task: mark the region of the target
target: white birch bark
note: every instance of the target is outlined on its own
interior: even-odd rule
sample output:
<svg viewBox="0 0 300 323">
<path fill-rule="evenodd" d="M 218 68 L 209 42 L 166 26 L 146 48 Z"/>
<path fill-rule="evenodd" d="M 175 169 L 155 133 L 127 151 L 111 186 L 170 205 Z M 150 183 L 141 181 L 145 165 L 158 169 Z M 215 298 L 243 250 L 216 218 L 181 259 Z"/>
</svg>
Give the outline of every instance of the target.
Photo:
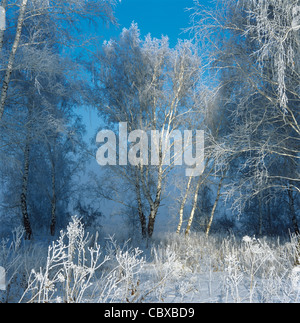
<svg viewBox="0 0 300 323">
<path fill-rule="evenodd" d="M 190 231 L 191 226 L 193 221 L 195 212 L 197 207 L 198 198 L 198 194 L 199 190 L 200 187 L 203 182 L 202 176 L 200 176 L 198 180 L 194 194 L 193 202 L 192 207 L 189 218 L 187 226 L 185 231 L 185 235 L 188 235 Z"/>
<path fill-rule="evenodd" d="M 184 207 L 185 207 L 188 196 L 188 195 L 190 188 L 193 176 L 190 176 L 188 181 L 186 189 L 185 194 L 182 200 L 179 211 L 179 222 L 178 224 L 176 233 L 180 233 L 183 222 L 183 217 Z"/>
<path fill-rule="evenodd" d="M 17 25 L 16 33 L 13 45 L 10 53 L 7 67 L 3 82 L 1 93 L 0 102 L 0 120 L 2 119 L 4 112 L 5 107 L 5 103 L 7 98 L 8 89 L 12 71 L 13 71 L 13 67 L 17 50 L 19 45 L 25 14 L 26 9 L 28 0 L 22 0 L 20 7 L 20 10 Z"/>
<path fill-rule="evenodd" d="M 212 209 L 211 214 L 206 230 L 206 236 L 208 236 L 210 231 L 214 216 L 216 208 L 217 208 L 218 202 L 221 195 L 221 190 L 223 181 L 225 177 L 225 172 L 221 179 L 218 186 L 217 195 Z"/>
</svg>

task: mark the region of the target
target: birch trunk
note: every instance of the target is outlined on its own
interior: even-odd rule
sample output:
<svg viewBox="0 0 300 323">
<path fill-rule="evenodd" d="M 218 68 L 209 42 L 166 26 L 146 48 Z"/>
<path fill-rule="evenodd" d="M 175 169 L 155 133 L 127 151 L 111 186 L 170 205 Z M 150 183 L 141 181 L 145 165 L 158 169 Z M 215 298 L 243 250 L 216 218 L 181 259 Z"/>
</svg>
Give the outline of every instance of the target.
<svg viewBox="0 0 300 323">
<path fill-rule="evenodd" d="M 32 231 L 28 213 L 27 202 L 27 192 L 28 184 L 29 164 L 29 145 L 26 145 L 25 149 L 25 153 L 24 158 L 25 156 L 24 171 L 21 198 L 20 197 L 21 203 L 21 207 L 23 222 L 24 227 L 25 231 L 25 240 L 30 240 L 32 235 Z"/>
<path fill-rule="evenodd" d="M 207 224 L 206 232 L 206 236 L 208 236 L 210 231 L 214 216 L 216 208 L 218 204 L 219 199 L 221 195 L 221 193 L 222 183 L 225 177 L 225 174 L 224 174 L 221 179 L 218 186 L 217 194 L 215 202 L 212 209 L 211 214 L 208 225 Z"/>
<path fill-rule="evenodd" d="M 192 208 L 188 222 L 187 227 L 185 233 L 185 235 L 188 235 L 190 231 L 191 226 L 193 221 L 195 212 L 197 207 L 198 198 L 198 194 L 199 190 L 200 187 L 203 182 L 202 176 L 199 176 L 199 177 L 195 191 L 194 196 Z"/>
<path fill-rule="evenodd" d="M 156 211 L 154 207 L 151 207 L 148 223 L 148 237 L 151 238 L 153 234 L 155 221 L 157 210 Z"/>
<path fill-rule="evenodd" d="M 162 189 L 163 177 L 163 166 L 162 147 L 160 143 L 159 154 L 158 179 L 157 180 L 155 199 L 151 196 L 150 189 L 146 187 L 145 179 L 143 175 L 143 167 L 140 168 L 141 176 L 141 180 L 144 193 L 147 199 L 150 206 L 150 212 L 148 220 L 148 237 L 151 238 L 153 234 L 155 221 L 160 204 L 161 200 Z"/>
<path fill-rule="evenodd" d="M 27 200 L 28 183 L 30 162 L 30 133 L 30 129 L 27 129 L 27 133 L 26 140 L 24 155 L 24 166 L 23 175 L 22 188 L 21 199 L 20 197 L 21 203 L 21 207 L 23 222 L 24 227 L 25 231 L 25 238 L 26 240 L 30 240 L 32 235 L 32 231 L 28 213 Z M 29 108 L 29 115 L 28 119 L 30 120 L 31 112 L 31 108 Z"/>
<path fill-rule="evenodd" d="M 158 211 L 160 205 L 161 189 L 160 185 L 158 185 L 156 197 L 155 202 L 150 203 L 150 211 L 148 223 L 148 237 L 151 238 L 153 234 L 155 221 Z"/>
<path fill-rule="evenodd" d="M 22 0 L 20 7 L 20 10 L 17 25 L 16 33 L 13 45 L 10 54 L 6 71 L 4 78 L 1 92 L 0 103 L 0 120 L 2 119 L 4 112 L 5 104 L 7 97 L 8 89 L 12 71 L 15 59 L 17 48 L 18 48 L 22 30 L 25 14 L 26 9 L 28 0 Z"/>
<path fill-rule="evenodd" d="M 162 188 L 163 174 L 163 170 L 162 163 L 163 165 L 163 160 L 164 159 L 160 158 L 160 163 L 158 171 L 158 180 L 156 190 L 156 195 L 154 204 L 150 206 L 150 213 L 148 227 L 148 235 L 151 239 L 154 229 L 154 225 L 158 210 L 160 205 L 161 199 Z"/>
<path fill-rule="evenodd" d="M 176 233 L 178 234 L 180 233 L 183 221 L 183 215 L 184 209 L 187 199 L 190 188 L 190 187 L 192 180 L 192 176 L 190 176 L 188 182 L 187 187 L 185 193 L 185 194 L 181 203 L 179 211 L 179 221 Z"/>
</svg>

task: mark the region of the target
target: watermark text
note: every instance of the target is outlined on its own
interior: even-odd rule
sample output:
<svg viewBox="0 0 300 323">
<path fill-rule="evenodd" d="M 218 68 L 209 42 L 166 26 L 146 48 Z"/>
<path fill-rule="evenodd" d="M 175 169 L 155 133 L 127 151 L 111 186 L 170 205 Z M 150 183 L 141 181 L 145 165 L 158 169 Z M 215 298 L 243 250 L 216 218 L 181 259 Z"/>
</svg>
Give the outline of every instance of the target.
<svg viewBox="0 0 300 323">
<path fill-rule="evenodd" d="M 200 130 L 193 131 L 191 130 L 174 130 L 170 132 L 164 129 L 160 130 L 151 130 L 147 131 L 138 129 L 128 133 L 128 124 L 124 122 L 119 123 L 118 136 L 111 130 L 103 130 L 99 131 L 96 138 L 96 142 L 100 145 L 96 157 L 97 163 L 102 166 L 109 165 L 122 165 L 124 166 L 129 164 L 133 166 L 144 165 L 160 166 L 163 165 L 186 165 L 185 176 L 199 176 L 203 173 L 204 167 L 204 131 Z"/>
</svg>

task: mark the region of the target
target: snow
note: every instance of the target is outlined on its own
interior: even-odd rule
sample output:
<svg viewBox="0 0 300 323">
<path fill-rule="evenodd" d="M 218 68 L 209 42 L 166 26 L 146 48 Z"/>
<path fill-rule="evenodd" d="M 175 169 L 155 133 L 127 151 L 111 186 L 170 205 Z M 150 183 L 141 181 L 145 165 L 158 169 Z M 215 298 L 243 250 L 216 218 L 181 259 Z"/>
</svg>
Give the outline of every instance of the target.
<svg viewBox="0 0 300 323">
<path fill-rule="evenodd" d="M 300 291 L 300 266 L 297 266 L 293 268 L 292 271 L 291 275 L 292 287 L 294 291 L 299 293 Z"/>
<path fill-rule="evenodd" d="M 245 236 L 241 239 L 234 236 L 206 236 L 200 233 L 190 233 L 188 237 L 173 233 L 157 235 L 147 244 L 137 240 L 118 241 L 111 237 L 96 241 L 85 231 L 78 217 L 74 217 L 66 230 L 61 232 L 60 237 L 48 246 L 37 242 L 26 244 L 19 244 L 20 237 L 6 248 L 4 240 L 0 252 L 0 259 L 11 259 L 5 266 L 10 269 L 6 272 L 6 281 L 11 287 L 5 291 L 5 268 L 0 268 L 0 302 L 54 302 L 149 303 L 260 303 L 285 302 L 295 303 L 300 301 L 300 266 L 295 265 L 298 243 L 296 237 L 291 237 L 290 242 Z"/>
</svg>

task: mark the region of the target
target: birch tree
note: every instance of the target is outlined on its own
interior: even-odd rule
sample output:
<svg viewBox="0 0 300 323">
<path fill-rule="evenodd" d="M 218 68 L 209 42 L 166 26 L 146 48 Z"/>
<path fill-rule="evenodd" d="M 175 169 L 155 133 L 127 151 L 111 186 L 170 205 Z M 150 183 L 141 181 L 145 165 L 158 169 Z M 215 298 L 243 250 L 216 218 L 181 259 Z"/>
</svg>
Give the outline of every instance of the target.
<svg viewBox="0 0 300 323">
<path fill-rule="evenodd" d="M 203 173 L 198 177 L 189 177 L 186 184 L 179 183 L 182 194 L 179 201 L 179 221 L 176 232 L 180 234 L 184 220 L 184 214 L 187 213 L 186 220 L 185 235 L 189 234 L 194 222 L 195 215 L 203 213 L 200 206 L 205 202 L 200 201 L 200 193 L 203 188 L 210 183 L 212 187 L 216 186 L 216 196 L 211 209 L 209 222 L 205 231 L 208 236 L 221 195 L 221 190 L 223 186 L 226 175 L 228 165 L 222 164 L 215 158 L 218 147 L 222 138 L 226 134 L 228 123 L 226 116 L 220 109 L 221 103 L 219 89 L 212 80 L 209 80 L 211 83 L 209 88 L 204 82 L 198 94 L 198 104 L 195 110 L 189 116 L 189 128 L 197 128 L 201 127 L 204 131 L 205 146 L 203 163 L 204 165 Z M 184 212 L 186 207 L 189 212 Z M 211 65 L 207 64 L 207 67 Z M 200 67 L 204 70 L 204 67 Z"/>
<path fill-rule="evenodd" d="M 80 137 L 82 130 L 71 107 L 82 103 L 85 82 L 76 78 L 76 72 L 78 65 L 70 63 L 64 53 L 68 45 L 77 47 L 81 37 L 78 33 L 80 25 L 91 19 L 116 23 L 113 13 L 114 1 L 35 1 L 4 1 L 0 4 L 6 9 L 8 29 L 0 34 L 1 54 L 2 61 L 0 75 L 3 81 L 0 102 L 0 124 L 2 132 L 1 153 L 1 164 L 8 160 L 13 161 L 13 169 L 9 170 L 14 176 L 6 181 L 9 188 L 13 182 L 18 184 L 13 190 L 13 196 L 17 192 L 18 198 L 12 197 L 4 207 L 14 209 L 19 208 L 21 212 L 27 240 L 32 237 L 33 226 L 37 227 L 40 223 L 38 214 L 50 216 L 50 232 L 54 234 L 57 221 L 56 215 L 66 196 L 66 192 L 70 190 L 70 172 L 80 167 L 73 165 L 72 152 L 79 152 L 70 143 L 82 144 Z M 58 174 L 64 174 L 65 184 L 58 178 Z M 88 45 L 91 37 L 85 37 L 86 42 L 79 45 Z M 16 172 L 23 174 L 21 183 Z M 35 159 L 38 155 L 41 165 L 37 165 Z M 44 174 L 40 173 L 42 164 L 44 168 Z M 62 151 L 57 151 L 55 147 L 59 147 Z M 78 163 L 82 162 L 82 158 L 78 158 Z M 33 202 L 33 196 L 39 197 Z M 47 192 L 50 186 L 51 193 Z M 11 152 L 6 156 L 7 151 Z"/>
<path fill-rule="evenodd" d="M 2 119 L 4 111 L 5 103 L 6 101 L 8 88 L 15 59 L 17 49 L 19 45 L 20 40 L 24 21 L 27 4 L 28 0 L 22 0 L 20 4 L 19 14 L 17 22 L 17 25 L 15 34 L 15 38 L 11 49 L 5 74 L 2 87 L 0 99 L 0 120 Z M 4 7 L 6 7 L 6 3 L 4 3 Z M 2 40 L 3 38 L 3 32 L 2 34 Z M 3 40 L 0 42 L 3 43 Z"/>
<path fill-rule="evenodd" d="M 229 161 L 236 167 L 235 175 L 227 189 L 227 197 L 234 199 L 233 208 L 241 214 L 248 200 L 261 196 L 261 193 L 267 190 L 284 193 L 291 189 L 294 193 L 299 192 L 299 86 L 299 8 L 298 1 L 273 0 L 261 1 L 253 1 L 249 0 L 241 1 L 222 0 L 217 3 L 216 10 L 210 11 L 202 10 L 199 2 L 195 1 L 196 6 L 193 16 L 193 28 L 199 40 L 204 40 L 210 45 L 213 63 L 211 67 L 217 72 L 217 76 L 221 81 L 219 87 L 219 92 L 222 96 L 223 104 L 219 107 L 229 115 L 230 128 L 216 147 L 214 158 L 220 166 L 225 164 Z M 293 165 L 293 169 L 280 167 L 284 162 Z"/>
<path fill-rule="evenodd" d="M 22 31 L 26 25 L 26 21 L 31 19 L 50 16 L 52 23 L 52 27 L 56 26 L 57 39 L 60 38 L 60 45 L 70 46 L 75 45 L 79 42 L 78 26 L 88 20 L 93 20 L 102 19 L 106 22 L 117 23 L 113 14 L 113 9 L 116 3 L 114 0 L 88 1 L 76 1 L 72 0 L 64 1 L 51 1 L 21 0 L 16 3 L 18 8 L 15 25 L 9 21 L 14 19 L 13 13 L 9 14 L 12 9 L 7 10 L 7 20 L 12 28 L 15 28 L 14 35 L 14 39 L 11 48 L 9 48 L 9 52 L 7 64 L 3 78 L 0 100 L 0 121 L 2 119 L 8 94 L 9 85 L 11 80 L 11 75 L 14 68 L 17 50 L 20 46 L 20 42 L 22 37 Z M 4 9 L 12 7 L 13 1 L 2 0 L 1 5 Z M 0 52 L 2 49 L 5 36 L 5 31 L 0 31 Z M 88 43 L 90 37 L 85 37 L 85 43 Z M 25 42 L 22 46 L 30 46 L 30 43 Z M 74 29 L 78 35 L 74 37 Z M 34 39 L 33 45 L 38 44 Z"/>
<path fill-rule="evenodd" d="M 97 93 L 101 93 L 102 103 L 98 106 L 101 114 L 109 123 L 127 122 L 128 132 L 136 130 L 142 130 L 150 136 L 152 129 L 158 137 L 154 150 L 147 145 L 146 155 L 156 157 L 156 163 L 151 165 L 150 159 L 140 155 L 136 164 L 131 167 L 127 166 L 114 168 L 120 175 L 122 179 L 132 184 L 132 191 L 136 193 L 136 197 L 143 236 L 152 237 L 155 222 L 163 197 L 163 193 L 169 172 L 178 163 L 177 159 L 183 156 L 170 156 L 170 163 L 165 163 L 168 157 L 166 148 L 164 151 L 162 138 L 167 137 L 167 141 L 174 134 L 175 130 L 184 129 L 184 116 L 196 106 L 197 97 L 194 92 L 199 84 L 200 74 L 199 70 L 200 64 L 200 59 L 197 54 L 194 45 L 189 41 L 180 41 L 175 49 L 169 49 L 168 38 L 152 39 L 149 34 L 144 40 L 141 39 L 137 25 L 133 23 L 129 29 L 124 29 L 117 41 L 112 40 L 104 43 L 102 55 L 98 58 L 101 66 L 96 79 L 98 83 Z M 143 152 L 136 152 L 136 157 Z M 176 141 L 170 141 L 172 146 Z M 146 223 L 146 211 L 148 214 Z"/>
</svg>

